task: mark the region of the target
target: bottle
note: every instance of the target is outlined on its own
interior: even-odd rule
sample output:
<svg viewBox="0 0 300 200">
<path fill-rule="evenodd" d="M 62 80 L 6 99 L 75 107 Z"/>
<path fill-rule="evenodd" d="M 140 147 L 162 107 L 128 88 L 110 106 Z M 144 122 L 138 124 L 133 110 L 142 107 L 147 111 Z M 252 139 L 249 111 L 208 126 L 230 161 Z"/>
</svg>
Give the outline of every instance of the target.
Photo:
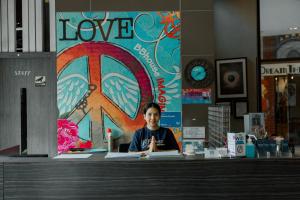
<svg viewBox="0 0 300 200">
<path fill-rule="evenodd" d="M 107 137 L 108 147 L 108 152 L 112 152 L 112 130 L 109 128 L 108 127 L 106 133 Z"/>
<path fill-rule="evenodd" d="M 252 141 L 251 137 L 249 136 L 247 140 L 246 149 L 246 157 L 249 158 L 255 158 L 255 146 Z"/>
</svg>

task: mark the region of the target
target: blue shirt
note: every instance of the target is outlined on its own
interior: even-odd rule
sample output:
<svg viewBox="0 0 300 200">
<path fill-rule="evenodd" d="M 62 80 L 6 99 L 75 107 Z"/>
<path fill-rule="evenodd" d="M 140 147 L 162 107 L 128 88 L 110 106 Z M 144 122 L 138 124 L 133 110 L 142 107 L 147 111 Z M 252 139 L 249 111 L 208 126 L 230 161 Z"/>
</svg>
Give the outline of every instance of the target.
<svg viewBox="0 0 300 200">
<path fill-rule="evenodd" d="M 129 147 L 129 151 L 145 151 L 149 149 L 149 145 L 151 142 L 151 137 L 154 136 L 156 141 L 157 148 L 160 150 L 179 150 L 179 148 L 175 138 L 171 130 L 167 128 L 161 127 L 157 130 L 152 131 L 146 127 L 137 130 L 133 136 L 131 143 Z"/>
</svg>

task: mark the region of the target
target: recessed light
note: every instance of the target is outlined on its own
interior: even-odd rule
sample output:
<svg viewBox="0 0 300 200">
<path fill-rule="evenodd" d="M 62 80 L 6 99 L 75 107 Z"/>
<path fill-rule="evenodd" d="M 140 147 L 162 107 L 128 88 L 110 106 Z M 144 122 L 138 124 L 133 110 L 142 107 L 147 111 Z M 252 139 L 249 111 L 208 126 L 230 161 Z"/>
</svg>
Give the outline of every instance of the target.
<svg viewBox="0 0 300 200">
<path fill-rule="evenodd" d="M 196 121 L 196 118 L 192 118 L 193 121 Z"/>
<path fill-rule="evenodd" d="M 288 28 L 290 29 L 288 30 L 294 31 L 299 29 L 299 27 L 297 26 L 292 26 Z"/>
</svg>

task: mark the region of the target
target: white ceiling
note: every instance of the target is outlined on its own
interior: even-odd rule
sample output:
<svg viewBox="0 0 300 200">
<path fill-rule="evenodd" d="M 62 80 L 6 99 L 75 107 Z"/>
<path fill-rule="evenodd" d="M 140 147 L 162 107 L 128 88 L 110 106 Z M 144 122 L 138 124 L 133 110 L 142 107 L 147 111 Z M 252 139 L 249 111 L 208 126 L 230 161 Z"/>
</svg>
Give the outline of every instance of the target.
<svg viewBox="0 0 300 200">
<path fill-rule="evenodd" d="M 260 0 L 260 27 L 262 36 L 271 35 L 280 35 L 285 34 L 300 33 L 300 0 Z M 293 27 L 298 26 L 298 30 L 289 30 L 289 27 Z"/>
</svg>

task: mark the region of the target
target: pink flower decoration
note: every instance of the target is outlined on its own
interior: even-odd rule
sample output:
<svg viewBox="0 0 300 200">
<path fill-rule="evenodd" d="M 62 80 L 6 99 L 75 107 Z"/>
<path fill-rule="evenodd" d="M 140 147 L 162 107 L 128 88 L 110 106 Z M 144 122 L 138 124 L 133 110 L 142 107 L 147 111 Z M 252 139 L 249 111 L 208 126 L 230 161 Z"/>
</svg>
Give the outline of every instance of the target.
<svg viewBox="0 0 300 200">
<path fill-rule="evenodd" d="M 78 125 L 73 122 L 69 120 L 65 119 L 58 119 L 57 123 L 58 129 L 58 152 L 59 154 L 69 151 L 70 148 L 75 148 L 78 140 Z"/>
</svg>

